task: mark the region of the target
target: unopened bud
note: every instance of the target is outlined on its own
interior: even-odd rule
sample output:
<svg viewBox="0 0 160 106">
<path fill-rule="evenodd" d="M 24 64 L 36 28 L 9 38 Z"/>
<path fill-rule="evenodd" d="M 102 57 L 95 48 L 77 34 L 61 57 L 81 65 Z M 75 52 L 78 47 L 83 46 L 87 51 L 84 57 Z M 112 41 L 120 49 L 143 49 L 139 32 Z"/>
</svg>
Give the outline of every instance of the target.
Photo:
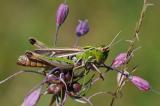
<svg viewBox="0 0 160 106">
<path fill-rule="evenodd" d="M 59 83 L 59 78 L 58 78 L 55 76 L 51 74 L 50 74 L 46 76 L 46 82 L 49 83 L 54 83 L 52 84 L 56 83 Z"/>
<path fill-rule="evenodd" d="M 76 29 L 76 35 L 79 37 L 84 35 L 88 33 L 89 32 L 89 28 L 88 21 L 87 20 L 81 21 L 83 20 L 80 20 L 78 25 Z"/>
<path fill-rule="evenodd" d="M 49 85 L 47 92 L 49 94 L 56 94 L 60 93 L 60 92 L 62 88 L 63 87 L 59 84 L 53 84 Z"/>
<path fill-rule="evenodd" d="M 73 91 L 75 92 L 79 92 L 81 89 L 81 85 L 78 83 L 74 83 L 73 86 Z"/>
<path fill-rule="evenodd" d="M 117 57 L 113 60 L 112 65 L 113 68 L 116 68 L 121 66 L 125 64 L 129 61 L 129 56 L 128 58 L 127 53 L 119 53 L 121 54 L 117 55 Z"/>
<path fill-rule="evenodd" d="M 151 87 L 150 86 L 149 82 L 145 80 L 140 77 L 136 76 L 130 76 L 129 78 L 132 83 L 140 90 L 142 91 L 146 91 L 150 90 Z"/>
<path fill-rule="evenodd" d="M 66 82 L 71 80 L 72 78 L 71 74 L 68 72 L 67 74 L 66 72 L 64 79 Z"/>
<path fill-rule="evenodd" d="M 23 106 L 35 106 L 37 103 L 39 99 L 41 94 L 41 89 L 42 91 L 41 87 L 37 89 L 29 93 L 30 94 L 26 96 L 22 105 Z"/>
<path fill-rule="evenodd" d="M 65 3 L 64 3 L 60 4 L 60 6 L 58 8 L 56 16 L 56 22 L 57 26 L 59 26 L 63 24 L 65 20 L 68 15 L 69 11 L 69 8 L 67 4 Z"/>
</svg>

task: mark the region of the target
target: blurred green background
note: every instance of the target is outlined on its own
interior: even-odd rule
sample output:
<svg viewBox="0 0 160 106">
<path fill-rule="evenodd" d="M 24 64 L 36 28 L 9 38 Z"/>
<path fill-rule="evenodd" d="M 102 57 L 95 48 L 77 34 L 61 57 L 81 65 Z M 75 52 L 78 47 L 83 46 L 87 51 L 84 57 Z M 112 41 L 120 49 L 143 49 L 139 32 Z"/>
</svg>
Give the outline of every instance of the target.
<svg viewBox="0 0 160 106">
<path fill-rule="evenodd" d="M 59 5 L 64 0 L 0 0 L 0 80 L 18 71 L 26 68 L 16 65 L 17 58 L 27 50 L 31 50 L 35 49 L 28 43 L 28 37 L 32 36 L 35 37 L 49 45 L 52 46 L 54 33 L 55 33 L 55 16 L 56 10 Z M 122 31 L 118 39 L 122 39 L 122 41 L 113 47 L 112 47 L 109 58 L 106 63 L 111 63 L 111 61 L 119 52 L 123 52 L 127 49 L 128 43 L 124 40 L 130 39 L 134 30 L 135 25 L 139 17 L 139 14 L 143 4 L 143 0 L 68 0 L 70 11 L 69 15 L 65 23 L 61 28 L 59 37 L 58 46 L 63 47 L 71 47 L 75 40 L 75 28 L 77 24 L 79 19 L 88 19 L 90 26 L 90 32 L 84 37 L 80 41 L 79 46 L 90 45 L 99 46 L 97 45 L 108 44 L 113 38 L 120 30 Z M 150 82 L 153 88 L 160 91 L 160 45 L 160 1 L 156 0 L 151 0 L 150 2 L 154 3 L 154 6 L 149 8 L 146 14 L 143 26 L 140 33 L 140 42 L 138 42 L 137 46 L 141 46 L 143 48 L 136 52 L 134 58 L 131 62 L 131 66 L 135 65 L 139 65 L 138 69 L 135 73 L 135 75 L 139 75 L 141 76 Z M 0 86 L 0 106 L 20 106 L 23 101 L 25 94 L 43 79 L 41 77 L 33 74 L 23 74 L 13 79 L 8 81 Z M 115 103 L 115 106 L 160 106 L 160 95 L 153 92 L 146 92 L 148 93 L 141 92 L 135 88 L 132 84 L 128 83 L 123 90 L 123 97 L 118 99 Z M 105 81 L 101 81 L 94 86 L 88 93 L 89 94 L 100 91 L 111 91 L 115 90 L 116 86 L 116 73 L 112 72 L 106 77 Z M 102 95 L 94 98 L 93 100 L 94 106 L 109 106 L 111 99 L 111 95 Z M 48 106 L 50 96 L 42 97 L 38 106 Z M 87 106 L 82 104 L 77 103 L 70 99 L 69 98 L 65 106 Z"/>
</svg>

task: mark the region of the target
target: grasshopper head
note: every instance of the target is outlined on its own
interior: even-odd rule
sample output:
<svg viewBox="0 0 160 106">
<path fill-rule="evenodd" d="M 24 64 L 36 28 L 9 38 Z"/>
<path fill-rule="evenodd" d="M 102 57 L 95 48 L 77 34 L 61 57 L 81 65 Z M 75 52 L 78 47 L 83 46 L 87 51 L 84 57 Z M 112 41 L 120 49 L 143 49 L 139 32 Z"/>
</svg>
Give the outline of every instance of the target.
<svg viewBox="0 0 160 106">
<path fill-rule="evenodd" d="M 110 49 L 109 47 L 103 47 L 101 48 L 102 54 L 102 62 L 104 63 L 108 56 Z"/>
<path fill-rule="evenodd" d="M 102 47 L 101 51 L 102 49 L 102 52 L 107 53 L 111 50 L 110 49 L 109 47 Z"/>
</svg>

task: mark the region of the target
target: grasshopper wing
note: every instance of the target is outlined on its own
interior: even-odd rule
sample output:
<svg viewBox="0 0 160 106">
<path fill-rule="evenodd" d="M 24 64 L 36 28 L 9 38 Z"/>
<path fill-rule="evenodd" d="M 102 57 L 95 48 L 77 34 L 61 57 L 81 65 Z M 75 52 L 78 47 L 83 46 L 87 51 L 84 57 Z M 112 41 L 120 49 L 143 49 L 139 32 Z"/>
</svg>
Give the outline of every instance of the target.
<svg viewBox="0 0 160 106">
<path fill-rule="evenodd" d="M 33 59 L 34 60 L 35 59 L 40 61 L 44 63 L 45 64 L 47 64 L 53 67 L 59 67 L 61 69 L 71 69 L 75 66 L 74 65 L 71 61 L 70 63 L 70 60 L 67 59 L 67 60 L 62 59 L 64 58 L 60 58 L 52 57 L 53 58 L 46 57 L 31 51 L 26 52 L 25 54 L 29 59 Z"/>
<path fill-rule="evenodd" d="M 46 49 L 37 49 L 33 51 L 36 53 L 41 54 L 52 55 L 56 57 L 64 57 L 71 56 L 85 52 L 84 51 L 84 49 L 72 48 L 48 48 Z"/>
</svg>

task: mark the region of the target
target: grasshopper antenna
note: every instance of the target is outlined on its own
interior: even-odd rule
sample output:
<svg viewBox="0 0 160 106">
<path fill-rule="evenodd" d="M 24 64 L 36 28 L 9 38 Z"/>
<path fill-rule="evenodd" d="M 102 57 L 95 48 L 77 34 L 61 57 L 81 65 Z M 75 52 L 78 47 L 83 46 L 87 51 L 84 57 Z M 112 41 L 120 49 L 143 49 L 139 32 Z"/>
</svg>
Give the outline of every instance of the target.
<svg viewBox="0 0 160 106">
<path fill-rule="evenodd" d="M 116 39 L 119 35 L 121 32 L 120 30 L 116 35 L 108 46 L 109 47 L 114 43 Z"/>
<path fill-rule="evenodd" d="M 105 48 L 107 49 L 108 48 L 112 46 L 113 46 L 121 41 L 121 39 L 115 42 L 116 38 L 118 37 L 121 32 L 122 31 L 119 31 L 110 43 L 110 44 L 104 47 Z"/>
</svg>

